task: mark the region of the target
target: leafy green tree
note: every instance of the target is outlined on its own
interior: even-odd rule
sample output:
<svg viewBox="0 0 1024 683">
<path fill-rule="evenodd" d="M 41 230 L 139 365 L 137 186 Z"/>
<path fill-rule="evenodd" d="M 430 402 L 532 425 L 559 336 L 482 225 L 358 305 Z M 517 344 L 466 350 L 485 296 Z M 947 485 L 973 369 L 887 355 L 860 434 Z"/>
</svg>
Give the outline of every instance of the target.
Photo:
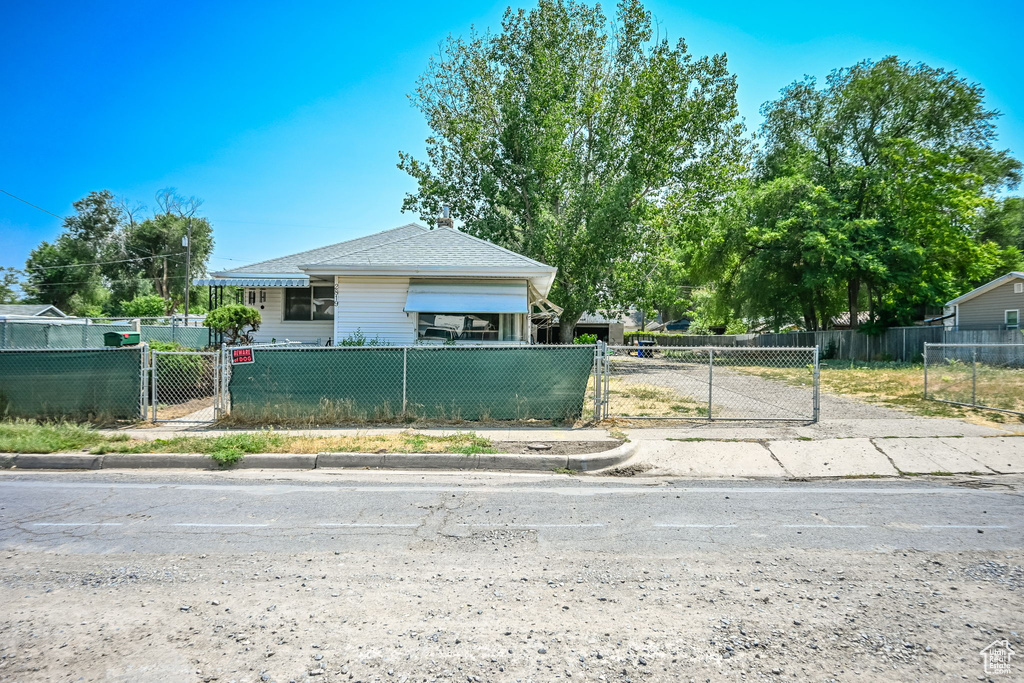
<svg viewBox="0 0 1024 683">
<path fill-rule="evenodd" d="M 121 313 L 123 316 L 135 318 L 154 318 L 166 316 L 168 302 L 163 298 L 157 295 L 138 296 L 130 301 L 122 301 L 120 305 Z"/>
<path fill-rule="evenodd" d="M 979 232 L 979 237 L 996 243 L 1003 247 L 1014 247 L 1024 252 L 1024 198 L 1018 197 L 1007 197 L 995 202 L 983 212 Z"/>
<path fill-rule="evenodd" d="M 44 241 L 30 253 L 25 269 L 27 277 L 24 288 L 31 301 L 53 305 L 67 313 L 77 314 L 104 303 L 107 297 L 102 280 L 101 267 L 98 263 L 105 246 L 118 228 L 122 213 L 110 191 L 93 192 L 73 204 L 76 213 L 64 219 L 62 234 L 53 242 Z"/>
<path fill-rule="evenodd" d="M 211 225 L 207 219 L 194 216 L 202 204 L 196 198 L 181 198 L 172 187 L 157 194 L 157 201 L 160 212 L 150 218 L 137 220 L 134 212 L 126 212 L 128 219 L 106 253 L 110 263 L 103 272 L 112 283 L 115 292 L 129 298 L 152 293 L 170 302 L 170 311 L 176 310 L 183 304 L 186 284 L 194 277 L 203 272 L 214 244 Z M 191 224 L 191 246 L 190 273 L 185 273 L 185 258 L 182 240 L 189 232 Z"/>
<path fill-rule="evenodd" d="M 0 304 L 18 303 L 19 299 L 19 291 L 21 283 L 22 272 L 16 269 L 8 267 L 0 267 Z"/>
<path fill-rule="evenodd" d="M 995 147 L 995 113 L 984 106 L 982 88 L 946 71 L 889 57 L 877 62 L 866 61 L 832 72 L 821 89 L 811 77 L 783 89 L 781 98 L 764 106 L 763 151 L 750 186 L 736 196 L 717 217 L 691 222 L 691 245 L 686 258 L 692 272 L 710 279 L 716 267 L 720 272 L 718 293 L 734 309 L 778 325 L 799 315 L 810 330 L 828 326 L 833 315 L 847 309 L 854 326 L 866 307 L 876 329 L 879 324 L 906 323 L 924 306 L 940 304 L 963 291 L 965 282 L 985 281 L 1019 259 L 1019 252 L 989 240 L 979 225 L 996 192 L 1019 183 L 1021 164 Z"/>
<path fill-rule="evenodd" d="M 704 210 L 722 197 L 738 172 L 743 152 L 735 98 L 736 84 L 723 55 L 694 58 L 684 43 L 653 38 L 650 15 L 637 0 L 622 0 L 613 24 L 595 7 L 571 0 L 542 0 L 531 11 L 507 9 L 499 33 L 477 33 L 450 40 L 429 66 L 412 98 L 434 132 L 427 140 L 427 161 L 401 152 L 399 166 L 417 180 L 417 192 L 406 197 L 403 207 L 430 221 L 446 203 L 470 233 L 559 268 L 551 299 L 565 310 L 560 316 L 561 341 L 571 342 L 578 317 L 591 310 L 625 308 L 639 291 L 650 305 L 658 296 L 642 289 L 645 274 L 657 270 L 674 237 L 676 223 L 655 221 L 668 196 L 691 211 Z"/>
<path fill-rule="evenodd" d="M 229 304 L 209 312 L 204 320 L 209 328 L 227 335 L 229 344 L 239 344 L 252 343 L 252 333 L 257 331 L 261 322 L 261 316 L 258 310 L 241 304 Z"/>
</svg>

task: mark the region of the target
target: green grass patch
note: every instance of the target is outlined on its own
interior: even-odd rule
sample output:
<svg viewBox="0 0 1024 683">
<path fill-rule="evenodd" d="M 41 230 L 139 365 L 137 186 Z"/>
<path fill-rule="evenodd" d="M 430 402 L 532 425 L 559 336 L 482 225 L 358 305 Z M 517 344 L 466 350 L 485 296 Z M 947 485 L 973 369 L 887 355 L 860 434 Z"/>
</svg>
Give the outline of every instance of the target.
<svg viewBox="0 0 1024 683">
<path fill-rule="evenodd" d="M 472 433 L 461 432 L 443 436 L 433 436 L 410 432 L 380 435 L 338 436 L 292 436 L 271 430 L 256 432 L 242 432 L 212 436 L 187 435 L 155 440 L 132 439 L 128 434 L 104 434 L 86 425 L 70 423 L 38 423 L 26 420 L 0 421 L 0 452 L 17 453 L 48 453 L 87 450 L 94 454 L 117 453 L 189 453 L 208 454 L 222 464 L 233 464 L 249 453 L 300 453 L 305 454 L 326 452 L 413 453 L 418 452 L 472 455 L 496 453 L 491 440 Z"/>
<path fill-rule="evenodd" d="M 93 447 L 106 442 L 115 443 L 129 440 L 128 435 L 103 435 L 87 425 L 70 422 L 38 422 L 22 419 L 0 422 L 0 452 L 27 453 L 48 453 L 81 450 Z"/>
</svg>

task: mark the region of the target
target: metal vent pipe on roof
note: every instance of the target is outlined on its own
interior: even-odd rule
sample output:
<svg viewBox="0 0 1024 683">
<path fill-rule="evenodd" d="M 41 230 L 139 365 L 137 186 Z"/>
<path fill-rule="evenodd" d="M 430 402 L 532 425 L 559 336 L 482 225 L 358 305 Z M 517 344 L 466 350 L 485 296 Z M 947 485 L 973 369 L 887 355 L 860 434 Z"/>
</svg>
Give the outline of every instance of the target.
<svg viewBox="0 0 1024 683">
<path fill-rule="evenodd" d="M 442 216 L 437 219 L 437 227 L 445 227 L 454 229 L 454 224 L 453 220 L 450 216 L 450 205 L 442 205 Z"/>
</svg>

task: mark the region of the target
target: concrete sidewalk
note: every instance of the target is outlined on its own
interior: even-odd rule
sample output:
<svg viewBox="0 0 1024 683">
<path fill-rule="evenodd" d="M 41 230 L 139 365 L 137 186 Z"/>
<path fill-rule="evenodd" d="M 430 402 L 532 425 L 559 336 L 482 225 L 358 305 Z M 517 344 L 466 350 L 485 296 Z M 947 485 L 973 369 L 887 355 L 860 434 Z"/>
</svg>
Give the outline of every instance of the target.
<svg viewBox="0 0 1024 683">
<path fill-rule="evenodd" d="M 628 465 L 638 466 L 648 476 L 675 476 L 718 479 L 741 478 L 800 478 L 931 475 L 966 474 L 1024 474 L 1024 437 L 851 438 L 847 439 L 726 441 L 693 439 L 678 440 L 669 439 L 640 441 L 635 455 Z"/>
<path fill-rule="evenodd" d="M 649 476 L 673 476 L 718 479 L 743 478 L 804 478 L 877 476 L 894 477 L 918 474 L 1024 474 L 1024 425 L 1016 423 L 991 428 L 953 419 L 921 418 L 908 415 L 908 419 L 860 419 L 822 420 L 817 423 L 697 422 L 667 427 L 654 426 L 613 428 L 491 427 L 460 426 L 429 428 L 415 427 L 275 429 L 276 434 L 316 436 L 352 436 L 409 433 L 438 436 L 470 431 L 496 441 L 522 442 L 601 441 L 625 435 L 634 447 L 630 461 L 613 465 Z M 116 431 L 141 439 L 171 438 L 177 436 L 213 436 L 262 431 L 217 428 L 212 425 L 160 425 Z M 595 467 L 569 459 L 568 469 L 592 471 Z M 400 457 L 392 456 L 392 463 L 364 463 L 371 467 L 396 467 Z M 444 456 L 432 458 L 430 467 L 444 466 Z M 553 469 L 550 463 L 538 461 L 537 469 Z"/>
</svg>

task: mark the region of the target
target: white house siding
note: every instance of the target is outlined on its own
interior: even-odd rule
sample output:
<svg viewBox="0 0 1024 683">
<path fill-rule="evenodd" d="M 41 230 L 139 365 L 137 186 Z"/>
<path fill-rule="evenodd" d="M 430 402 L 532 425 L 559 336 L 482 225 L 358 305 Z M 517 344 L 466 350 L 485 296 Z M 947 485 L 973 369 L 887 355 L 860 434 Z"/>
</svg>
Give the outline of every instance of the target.
<svg viewBox="0 0 1024 683">
<path fill-rule="evenodd" d="M 1005 323 L 1005 310 L 1020 310 L 1020 316 L 1024 316 L 1024 292 L 1018 293 L 1014 292 L 1014 284 L 1024 282 L 1024 280 L 1015 278 L 995 288 L 959 304 L 959 313 L 957 323 L 960 329 L 1001 329 Z"/>
<path fill-rule="evenodd" d="M 391 277 L 362 277 L 336 276 L 335 301 L 334 339 L 336 344 L 357 332 L 369 339 L 377 338 L 392 345 L 408 345 L 414 343 L 416 335 L 416 314 L 404 312 L 409 286 L 409 278 Z"/>
<path fill-rule="evenodd" d="M 260 311 L 262 319 L 260 328 L 254 336 L 256 343 L 270 343 L 273 339 L 280 343 L 287 340 L 324 345 L 334 336 L 334 322 L 329 320 L 303 321 L 284 321 L 284 288 L 276 287 L 263 289 L 266 293 L 266 301 L 262 303 L 259 300 L 260 289 L 247 289 L 244 301 L 246 305 L 251 305 Z M 249 304 L 249 292 L 256 292 L 256 304 Z"/>
</svg>

